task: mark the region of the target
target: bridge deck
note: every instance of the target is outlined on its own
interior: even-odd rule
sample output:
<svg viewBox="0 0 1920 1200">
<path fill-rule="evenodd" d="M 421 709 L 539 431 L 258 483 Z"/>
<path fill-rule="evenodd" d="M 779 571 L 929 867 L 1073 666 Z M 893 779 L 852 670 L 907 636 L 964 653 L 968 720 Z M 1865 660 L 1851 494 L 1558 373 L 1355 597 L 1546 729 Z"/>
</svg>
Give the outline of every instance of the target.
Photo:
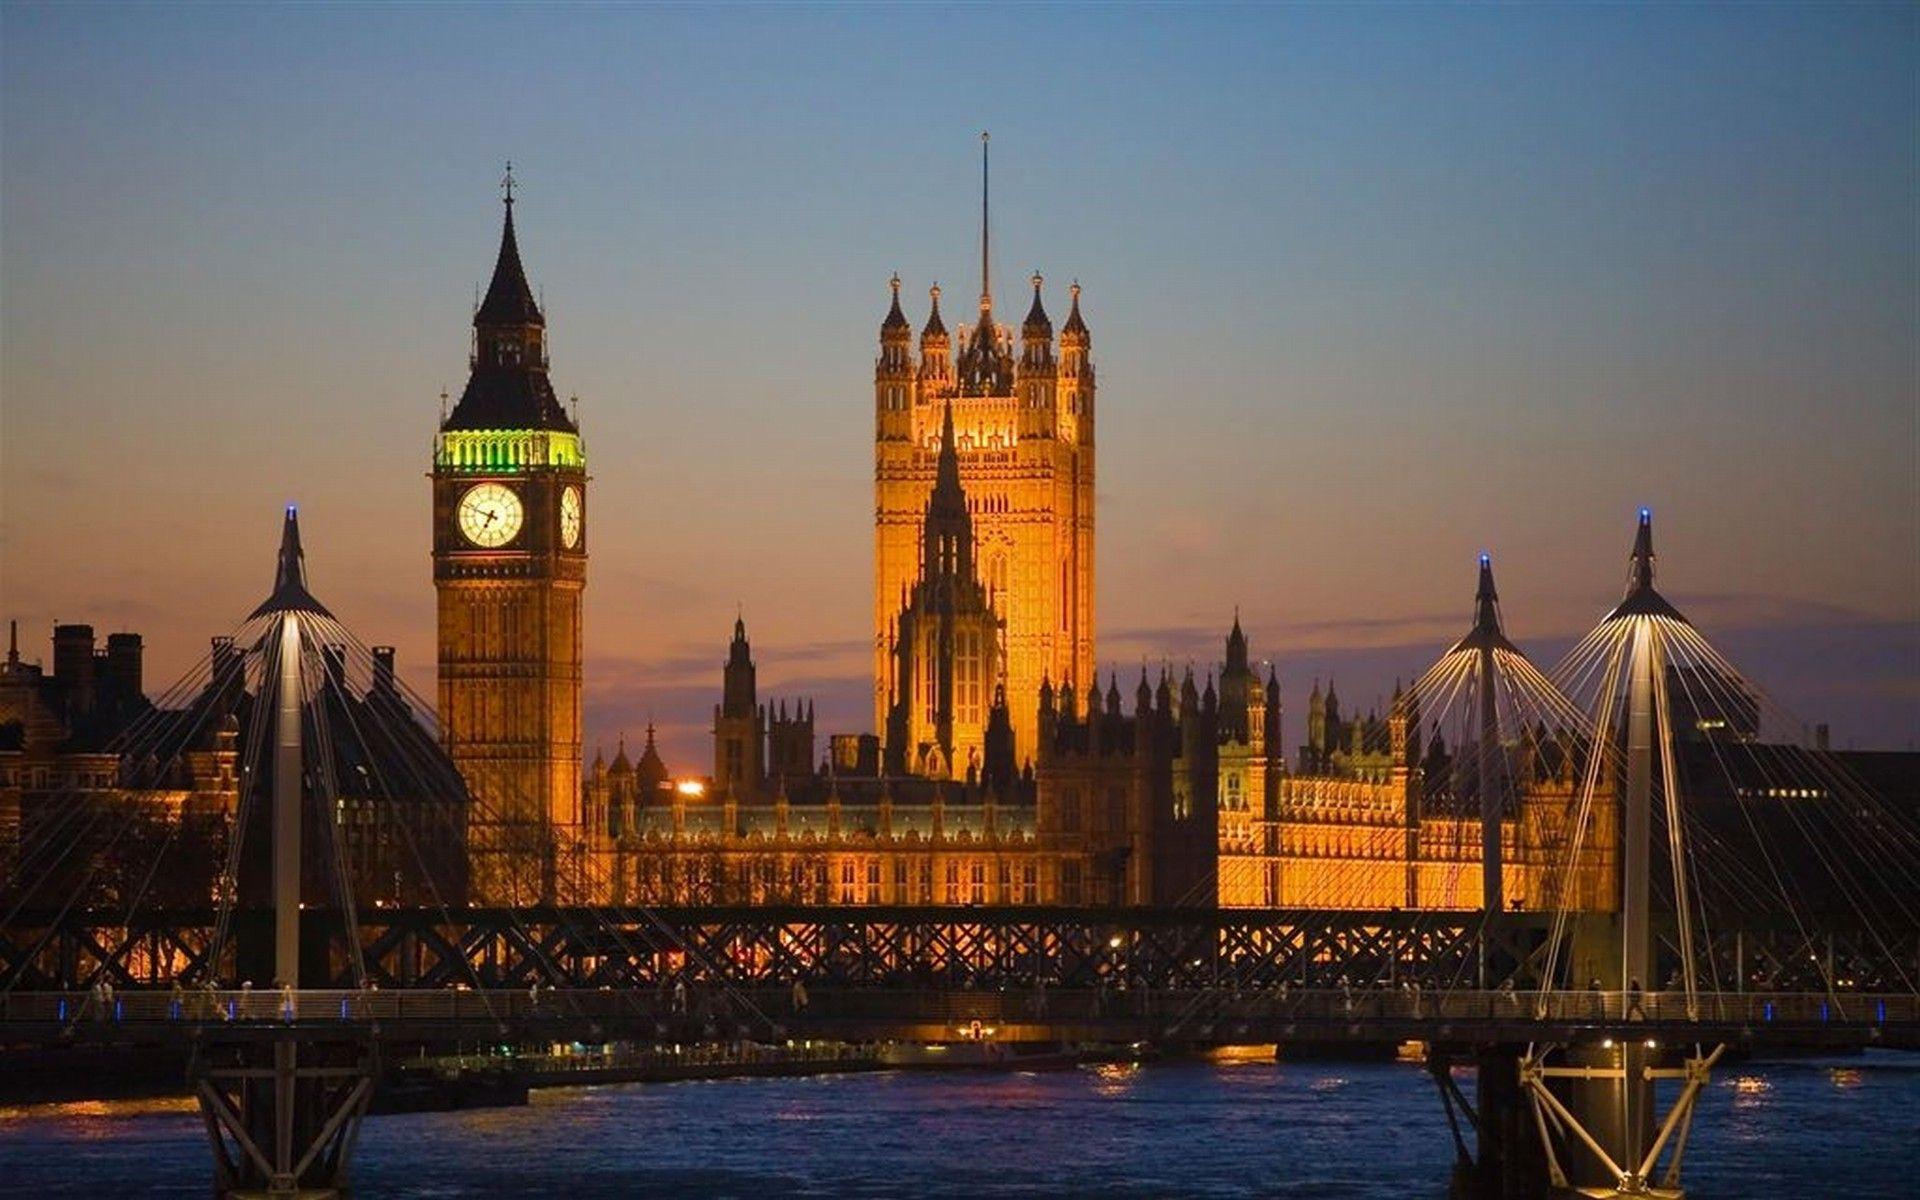
<svg viewBox="0 0 1920 1200">
<path fill-rule="evenodd" d="M 1390 989 L 1188 990 L 960 990 L 819 988 L 798 1011 L 787 989 L 697 989 L 682 998 L 660 990 L 487 990 L 121 991 L 105 1003 L 93 992 L 49 992 L 0 994 L 0 1043 L 45 1045 L 76 1041 L 151 1044 L 283 1036 L 289 1029 L 310 1040 L 366 1038 L 407 1045 L 477 1041 L 688 1041 L 811 1037 L 843 1040 L 1125 1042 L 1192 1045 L 1280 1042 L 1391 1044 L 1411 1040 L 1467 1044 L 1597 1041 L 1607 1037 L 1813 1049 L 1879 1045 L 1920 1050 L 1920 995 L 1847 993 L 1704 993 L 1691 1012 L 1679 993 L 1460 991 L 1437 993 Z"/>
</svg>

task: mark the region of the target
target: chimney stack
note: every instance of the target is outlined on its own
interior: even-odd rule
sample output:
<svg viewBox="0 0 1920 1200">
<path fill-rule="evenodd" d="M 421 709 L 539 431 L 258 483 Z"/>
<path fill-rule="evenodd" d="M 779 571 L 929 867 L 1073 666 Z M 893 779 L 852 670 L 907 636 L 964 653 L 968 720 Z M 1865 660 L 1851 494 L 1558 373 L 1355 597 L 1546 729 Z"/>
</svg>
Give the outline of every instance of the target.
<svg viewBox="0 0 1920 1200">
<path fill-rule="evenodd" d="M 105 662 L 109 691 L 113 694 L 115 703 L 128 706 L 138 706 L 143 697 L 143 641 L 138 633 L 122 632 L 108 635 Z"/>
<path fill-rule="evenodd" d="M 325 671 L 331 685 L 337 693 L 345 693 L 346 648 L 343 644 L 328 644 L 323 647 L 322 655 Z"/>
<path fill-rule="evenodd" d="M 395 648 L 389 645 L 372 647 L 373 666 L 372 683 L 372 694 L 385 696 L 393 694 L 395 690 Z"/>
<path fill-rule="evenodd" d="M 94 695 L 94 630 L 90 624 L 64 624 L 54 626 L 54 678 L 63 690 L 69 716 L 83 716 L 92 710 Z"/>
</svg>

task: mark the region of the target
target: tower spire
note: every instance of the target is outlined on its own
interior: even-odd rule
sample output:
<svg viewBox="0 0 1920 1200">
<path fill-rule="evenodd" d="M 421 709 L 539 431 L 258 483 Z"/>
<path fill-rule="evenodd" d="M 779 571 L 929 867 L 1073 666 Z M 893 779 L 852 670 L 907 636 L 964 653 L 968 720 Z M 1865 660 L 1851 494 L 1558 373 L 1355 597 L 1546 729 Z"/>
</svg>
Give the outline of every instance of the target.
<svg viewBox="0 0 1920 1200">
<path fill-rule="evenodd" d="M 1498 599 L 1493 577 L 1490 554 L 1483 552 L 1479 557 L 1479 579 L 1476 594 L 1475 630 L 1500 633 L 1500 621 L 1498 613 Z"/>
<path fill-rule="evenodd" d="M 476 327 L 499 326 L 544 326 L 544 318 L 527 279 L 518 248 L 513 216 L 515 182 L 509 164 L 501 185 L 503 194 L 504 216 L 501 240 L 494 271 L 484 298 L 477 308 L 474 321 Z"/>
<path fill-rule="evenodd" d="M 1639 511 L 1639 519 L 1630 560 L 1629 580 L 1624 600 L 1609 614 L 1609 619 L 1626 615 L 1665 616 L 1682 621 L 1686 619 L 1653 586 L 1655 557 L 1652 541 L 1651 510 L 1643 507 Z"/>
<path fill-rule="evenodd" d="M 1651 589 L 1653 581 L 1655 556 L 1652 544 L 1651 521 L 1650 509 L 1644 507 L 1639 510 L 1639 522 L 1631 557 L 1630 592 L 1643 589 Z"/>
<path fill-rule="evenodd" d="M 1474 623 L 1468 634 L 1452 647 L 1448 653 L 1471 649 L 1516 651 L 1514 647 L 1504 636 L 1491 564 L 1491 555 L 1483 551 L 1478 558 L 1478 580 L 1475 599 L 1475 616 Z"/>
<path fill-rule="evenodd" d="M 498 251 L 491 279 L 473 314 L 473 350 L 469 380 L 460 398 L 441 422 L 441 432 L 500 430 L 552 430 L 577 433 L 575 422 L 555 394 L 549 378 L 545 318 L 534 289 L 530 286 L 517 241 L 515 210 L 518 185 L 509 166 L 501 182 L 503 217 Z"/>
<path fill-rule="evenodd" d="M 982 211 L 981 256 L 982 282 L 980 304 L 983 313 L 991 311 L 992 303 L 990 284 L 989 164 L 989 149 L 990 135 L 988 131 L 981 132 L 982 155 Z"/>
<path fill-rule="evenodd" d="M 251 615 L 249 619 L 269 613 L 301 611 L 332 615 L 308 590 L 296 506 L 289 504 L 285 510 L 282 541 L 277 555 L 274 591 Z"/>
</svg>

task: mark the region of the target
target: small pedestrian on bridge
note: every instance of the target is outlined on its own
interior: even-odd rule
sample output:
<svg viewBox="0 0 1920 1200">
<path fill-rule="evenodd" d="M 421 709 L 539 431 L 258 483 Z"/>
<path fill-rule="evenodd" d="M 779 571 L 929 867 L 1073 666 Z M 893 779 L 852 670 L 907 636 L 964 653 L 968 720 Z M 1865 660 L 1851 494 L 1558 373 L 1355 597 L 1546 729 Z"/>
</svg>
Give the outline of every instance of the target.
<svg viewBox="0 0 1920 1200">
<path fill-rule="evenodd" d="M 1622 1018 L 1626 1020 L 1633 1020 L 1637 1014 L 1639 1020 L 1645 1021 L 1647 1017 L 1643 1004 L 1644 991 L 1639 978 L 1631 978 L 1628 983 L 1626 1008 Z"/>
<path fill-rule="evenodd" d="M 803 979 L 796 978 L 793 984 L 791 992 L 791 1002 L 794 1015 L 803 1015 L 809 1005 L 810 999 Z"/>
</svg>

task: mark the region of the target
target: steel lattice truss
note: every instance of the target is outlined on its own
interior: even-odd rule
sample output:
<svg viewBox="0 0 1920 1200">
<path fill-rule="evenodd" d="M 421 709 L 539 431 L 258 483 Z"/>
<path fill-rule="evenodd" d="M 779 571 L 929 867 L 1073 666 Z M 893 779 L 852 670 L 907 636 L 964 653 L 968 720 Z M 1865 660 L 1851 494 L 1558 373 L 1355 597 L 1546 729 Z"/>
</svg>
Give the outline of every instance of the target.
<svg viewBox="0 0 1920 1200">
<path fill-rule="evenodd" d="M 800 980 L 845 987 L 988 987 L 1037 983 L 1055 987 L 1245 988 L 1413 982 L 1438 991 L 1472 985 L 1484 928 L 1479 912 L 978 908 L 794 907 L 647 910 L 567 908 L 487 909 L 376 909 L 361 913 L 355 929 L 371 981 L 383 988 L 656 987 L 673 978 L 752 988 Z M 237 913 L 233 939 L 214 952 L 215 912 L 23 914 L 0 933 L 0 987 L 24 990 L 84 987 L 103 979 L 125 988 L 213 980 L 233 986 L 234 945 L 266 928 L 266 913 Z M 1727 989 L 1826 990 L 1828 977 L 1853 990 L 1904 991 L 1920 956 L 1920 930 L 1893 942 L 1868 930 L 1785 926 L 1720 932 L 1711 943 L 1711 970 Z M 1507 917 L 1493 929 L 1489 956 L 1518 987 L 1537 986 L 1545 918 Z M 337 913 L 305 912 L 303 960 L 324 965 L 328 986 L 349 986 L 347 945 Z"/>
</svg>

